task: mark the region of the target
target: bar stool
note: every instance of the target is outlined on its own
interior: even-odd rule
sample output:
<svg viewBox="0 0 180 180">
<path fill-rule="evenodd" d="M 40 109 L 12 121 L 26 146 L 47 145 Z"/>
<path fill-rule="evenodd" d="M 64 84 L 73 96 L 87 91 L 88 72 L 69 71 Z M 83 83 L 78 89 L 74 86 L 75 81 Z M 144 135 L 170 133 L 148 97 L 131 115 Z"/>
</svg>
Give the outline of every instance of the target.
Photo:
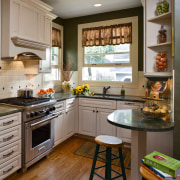
<svg viewBox="0 0 180 180">
<path fill-rule="evenodd" d="M 94 173 L 102 179 L 106 180 L 110 180 L 115 179 L 122 176 L 123 178 L 123 180 L 126 180 L 125 168 L 124 167 L 124 162 L 122 154 L 122 140 L 116 137 L 107 135 L 100 135 L 95 138 L 96 145 L 97 143 L 95 153 L 92 166 L 91 172 L 89 180 L 92 180 L 93 178 Z M 111 168 L 111 160 L 118 159 L 116 158 L 120 158 L 121 167 L 122 171 L 122 173 L 120 173 Z M 96 166 L 97 157 L 104 160 L 106 164 L 98 167 L 94 167 Z M 102 168 L 105 167 L 105 178 L 100 175 L 97 172 L 96 174 L 95 170 L 98 169 Z M 119 156 L 115 155 L 116 154 L 111 153 L 112 148 L 118 148 L 119 152 Z M 116 177 L 111 178 L 111 171 L 113 171 L 118 174 Z M 106 152 L 106 159 L 102 158 L 104 157 L 99 156 L 100 152 L 101 154 L 102 152 Z M 101 151 L 99 151 L 99 149 L 101 145 L 106 147 L 106 149 Z M 113 157 L 110 156 L 113 155 Z"/>
</svg>

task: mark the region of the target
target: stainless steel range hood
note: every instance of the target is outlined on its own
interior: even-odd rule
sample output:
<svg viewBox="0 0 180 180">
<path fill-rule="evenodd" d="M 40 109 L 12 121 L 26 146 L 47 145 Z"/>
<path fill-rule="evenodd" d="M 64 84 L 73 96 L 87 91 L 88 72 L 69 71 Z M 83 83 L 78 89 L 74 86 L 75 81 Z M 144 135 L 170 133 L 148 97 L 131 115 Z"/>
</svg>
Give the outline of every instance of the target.
<svg viewBox="0 0 180 180">
<path fill-rule="evenodd" d="M 36 54 L 31 52 L 24 52 L 22 53 L 15 55 L 17 56 L 11 57 L 2 57 L 2 60 L 13 60 L 18 61 L 33 60 L 41 60 L 43 59 Z"/>
</svg>

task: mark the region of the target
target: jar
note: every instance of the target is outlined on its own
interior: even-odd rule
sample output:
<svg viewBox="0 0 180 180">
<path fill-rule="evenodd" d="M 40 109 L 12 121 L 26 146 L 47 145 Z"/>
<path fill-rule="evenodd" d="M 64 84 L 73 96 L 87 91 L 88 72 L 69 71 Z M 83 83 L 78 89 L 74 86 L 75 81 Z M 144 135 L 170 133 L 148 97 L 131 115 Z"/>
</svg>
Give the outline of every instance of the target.
<svg viewBox="0 0 180 180">
<path fill-rule="evenodd" d="M 158 71 L 165 71 L 167 67 L 168 63 L 168 61 L 166 57 L 166 53 L 164 52 L 160 52 L 162 53 L 158 53 L 156 57 L 156 67 Z"/>
<path fill-rule="evenodd" d="M 169 3 L 165 0 L 163 0 L 157 4 L 156 9 L 157 15 L 160 15 L 168 12 L 169 10 Z"/>
<path fill-rule="evenodd" d="M 164 25 L 161 25 L 161 29 L 159 31 L 158 39 L 158 43 L 165 43 L 166 41 L 166 31 L 163 26 Z"/>
</svg>

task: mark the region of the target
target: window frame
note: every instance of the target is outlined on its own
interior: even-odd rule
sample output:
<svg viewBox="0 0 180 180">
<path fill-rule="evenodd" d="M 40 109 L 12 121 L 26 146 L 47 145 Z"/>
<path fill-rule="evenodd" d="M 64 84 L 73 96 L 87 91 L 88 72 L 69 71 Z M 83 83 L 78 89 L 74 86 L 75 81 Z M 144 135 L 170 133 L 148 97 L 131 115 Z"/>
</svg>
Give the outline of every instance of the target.
<svg viewBox="0 0 180 180">
<path fill-rule="evenodd" d="M 107 86 L 107 84 L 112 86 L 113 87 L 121 87 L 122 83 L 125 87 L 132 88 L 137 88 L 138 84 L 138 16 L 134 16 L 134 17 L 123 18 L 96 22 L 83 24 L 79 24 L 78 27 L 78 80 L 79 84 L 87 84 L 87 83 L 91 86 Z M 85 64 L 84 59 L 85 55 L 84 50 L 85 52 L 85 48 L 82 45 L 82 29 L 85 28 L 95 27 L 112 25 L 114 24 L 129 23 L 131 22 L 132 24 L 132 43 L 130 46 L 130 63 L 116 63 L 98 64 L 94 65 L 90 64 Z M 86 80 L 82 80 L 82 68 L 84 67 L 132 67 L 132 82 L 109 81 L 96 81 L 90 80 L 92 81 Z"/>
<path fill-rule="evenodd" d="M 52 29 L 53 27 L 60 30 L 61 32 L 61 48 L 58 47 L 58 55 L 59 53 L 58 60 L 58 65 L 52 65 L 51 63 L 51 71 L 53 67 L 54 68 L 58 68 L 59 72 L 59 80 L 54 80 L 46 81 L 45 78 L 45 74 L 46 74 L 48 73 L 44 73 L 43 76 L 43 84 L 46 85 L 46 84 L 50 85 L 48 84 L 53 85 L 57 85 L 61 83 L 62 82 L 61 71 L 61 67 L 63 67 L 63 26 L 60 25 L 53 22 L 52 23 Z M 52 46 L 51 48 L 51 60 L 52 58 Z"/>
</svg>

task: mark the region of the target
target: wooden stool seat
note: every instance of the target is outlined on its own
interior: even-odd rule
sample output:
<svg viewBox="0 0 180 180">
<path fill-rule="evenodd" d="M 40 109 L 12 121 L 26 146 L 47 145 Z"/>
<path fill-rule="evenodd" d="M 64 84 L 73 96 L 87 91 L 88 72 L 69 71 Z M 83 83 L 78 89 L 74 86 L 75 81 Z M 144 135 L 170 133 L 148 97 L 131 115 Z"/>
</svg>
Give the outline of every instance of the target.
<svg viewBox="0 0 180 180">
<path fill-rule="evenodd" d="M 116 179 L 120 177 L 123 177 L 123 180 L 126 180 L 126 176 L 125 172 L 124 163 L 122 152 L 122 140 L 118 138 L 113 136 L 104 135 L 100 135 L 95 138 L 96 145 L 97 143 L 96 148 L 93 161 L 91 172 L 89 180 L 92 180 L 94 175 L 94 174 L 104 180 L 112 180 Z M 121 168 L 122 172 L 118 172 L 111 168 L 111 161 L 116 159 L 120 159 Z M 96 167 L 96 164 L 97 158 L 103 159 L 105 163 L 106 164 L 98 167 Z M 97 169 L 101 169 L 99 168 L 105 168 L 105 178 L 96 172 Z M 112 153 L 112 148 L 118 148 L 119 152 L 119 156 L 115 154 Z M 118 175 L 114 177 L 111 177 L 111 171 L 113 171 Z M 105 147 L 107 149 L 101 150 L 99 151 L 101 145 Z M 106 152 L 106 158 L 102 157 L 101 154 L 102 153 Z"/>
<path fill-rule="evenodd" d="M 96 137 L 95 140 L 96 143 L 103 146 L 113 148 L 118 148 L 122 147 L 122 140 L 116 137 L 107 135 L 100 135 Z"/>
</svg>

